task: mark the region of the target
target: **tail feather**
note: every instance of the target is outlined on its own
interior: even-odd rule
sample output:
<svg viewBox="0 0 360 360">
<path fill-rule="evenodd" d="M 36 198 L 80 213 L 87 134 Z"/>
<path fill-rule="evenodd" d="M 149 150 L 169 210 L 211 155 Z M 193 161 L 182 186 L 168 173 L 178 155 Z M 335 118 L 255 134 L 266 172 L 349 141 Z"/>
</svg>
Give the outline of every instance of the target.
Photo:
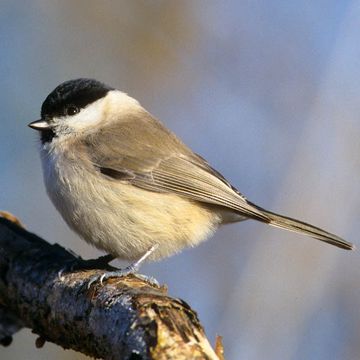
<svg viewBox="0 0 360 360">
<path fill-rule="evenodd" d="M 307 235 L 314 238 L 325 242 L 343 249 L 350 250 L 355 250 L 355 246 L 341 238 L 324 230 L 307 223 L 288 217 L 271 212 L 256 206 L 260 210 L 271 220 L 268 223 L 269 225 L 298 233 Z"/>
</svg>

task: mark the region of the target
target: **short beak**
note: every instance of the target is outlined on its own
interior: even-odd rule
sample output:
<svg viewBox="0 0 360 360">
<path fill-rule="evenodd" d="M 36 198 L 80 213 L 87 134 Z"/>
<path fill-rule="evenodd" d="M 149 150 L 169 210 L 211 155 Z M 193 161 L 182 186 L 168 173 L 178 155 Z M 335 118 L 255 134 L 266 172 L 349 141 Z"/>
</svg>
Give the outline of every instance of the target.
<svg viewBox="0 0 360 360">
<path fill-rule="evenodd" d="M 47 121 L 40 119 L 41 120 L 37 120 L 30 123 L 27 125 L 33 129 L 40 131 L 47 130 L 51 128 L 51 126 Z"/>
</svg>

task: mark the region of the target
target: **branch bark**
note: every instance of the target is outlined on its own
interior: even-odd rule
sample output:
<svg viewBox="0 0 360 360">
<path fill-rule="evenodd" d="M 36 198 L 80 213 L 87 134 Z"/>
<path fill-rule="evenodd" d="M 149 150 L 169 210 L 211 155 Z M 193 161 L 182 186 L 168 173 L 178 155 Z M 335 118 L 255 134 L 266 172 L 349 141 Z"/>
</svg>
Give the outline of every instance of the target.
<svg viewBox="0 0 360 360">
<path fill-rule="evenodd" d="M 169 296 L 165 287 L 158 287 L 132 275 L 120 279 L 108 279 L 102 286 L 98 281 L 88 289 L 87 285 L 90 278 L 106 269 L 111 270 L 111 266 L 99 263 L 96 269 L 88 269 L 94 262 L 88 262 L 76 257 L 57 244 L 52 245 L 5 218 L 0 218 L 0 344 L 9 345 L 13 334 L 23 327 L 30 327 L 39 337 L 36 343 L 39 347 L 46 341 L 51 341 L 65 348 L 70 348 L 96 358 L 115 359 L 219 359 L 209 343 L 195 312 L 183 301 Z M 62 269 L 70 264 L 75 270 L 59 274 Z"/>
</svg>

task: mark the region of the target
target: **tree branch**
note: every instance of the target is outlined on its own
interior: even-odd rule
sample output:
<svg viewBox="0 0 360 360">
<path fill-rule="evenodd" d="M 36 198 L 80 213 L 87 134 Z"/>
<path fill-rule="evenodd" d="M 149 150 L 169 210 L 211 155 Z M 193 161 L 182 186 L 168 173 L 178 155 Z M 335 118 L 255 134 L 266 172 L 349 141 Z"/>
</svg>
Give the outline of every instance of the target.
<svg viewBox="0 0 360 360">
<path fill-rule="evenodd" d="M 46 341 L 51 341 L 65 348 L 70 348 L 96 358 L 114 359 L 219 359 L 222 355 L 217 356 L 205 336 L 204 331 L 195 313 L 184 301 L 169 297 L 165 288 L 156 286 L 132 275 L 120 279 L 108 279 L 102 286 L 98 281 L 88 289 L 87 283 L 91 277 L 102 272 L 98 269 L 113 269 L 108 265 L 98 263 L 97 269 L 87 269 L 91 263 L 76 257 L 57 244 L 52 245 L 5 218 L 0 218 L 0 343 L 7 346 L 11 341 L 11 336 L 22 327 L 28 327 L 40 336 L 36 343 L 39 347 Z M 71 265 L 75 270 L 58 274 L 63 268 Z"/>
</svg>

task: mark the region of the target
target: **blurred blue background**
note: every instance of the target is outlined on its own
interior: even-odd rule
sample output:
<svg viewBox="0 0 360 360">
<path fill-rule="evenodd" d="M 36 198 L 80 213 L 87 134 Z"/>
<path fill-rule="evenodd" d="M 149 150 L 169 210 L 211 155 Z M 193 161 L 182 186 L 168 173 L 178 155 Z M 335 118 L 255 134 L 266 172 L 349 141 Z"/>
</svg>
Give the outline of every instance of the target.
<svg viewBox="0 0 360 360">
<path fill-rule="evenodd" d="M 0 175 L 0 208 L 18 216 L 28 228 L 51 242 L 58 242 L 86 258 L 98 256 L 99 252 L 89 247 L 67 228 L 45 194 L 37 149 L 37 135 L 25 125 L 38 118 L 41 104 L 47 94 L 62 81 L 79 77 L 93 77 L 129 93 L 174 131 L 191 147 L 205 158 L 251 200 L 266 208 L 314 223 L 357 244 L 360 207 L 359 181 L 360 169 L 360 41 L 360 2 L 332 0 L 304 1 L 109 1 L 81 0 L 75 1 L 0 1 L 0 68 L 1 88 Z M 308 238 L 250 222 L 226 226 L 205 244 L 158 263 L 146 265 L 142 270 L 168 285 L 170 294 L 183 298 L 197 311 L 212 344 L 217 333 L 223 335 L 226 359 L 337 359 L 350 360 L 360 358 L 360 280 L 359 252 L 346 252 Z M 35 335 L 23 329 L 9 348 L 0 348 L 0 359 L 84 359 L 82 355 L 48 343 L 40 351 L 34 347 Z"/>
</svg>

